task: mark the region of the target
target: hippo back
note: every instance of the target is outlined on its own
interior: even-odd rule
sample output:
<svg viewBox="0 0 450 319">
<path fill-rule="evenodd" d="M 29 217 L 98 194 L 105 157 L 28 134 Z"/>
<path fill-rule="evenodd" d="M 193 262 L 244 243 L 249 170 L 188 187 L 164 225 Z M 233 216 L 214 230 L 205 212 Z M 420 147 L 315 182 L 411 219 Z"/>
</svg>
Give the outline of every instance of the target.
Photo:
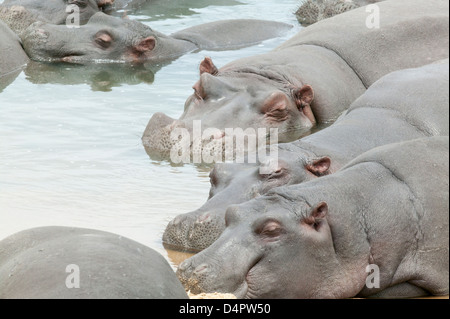
<svg viewBox="0 0 450 319">
<path fill-rule="evenodd" d="M 420 68 L 402 70 L 394 72 L 382 78 L 375 83 L 359 98 L 355 101 L 346 113 L 347 114 L 363 108 L 376 108 L 394 111 L 395 115 L 403 118 L 410 124 L 426 136 L 449 136 L 449 64 L 448 59 L 446 59 Z"/>
<path fill-rule="evenodd" d="M 60 227 L 44 227 L 23 231 L 7 238 L 0 242 L 0 298 L 33 298 L 83 299 L 124 298 L 128 299 L 141 298 L 163 299 L 168 298 L 188 298 L 184 290 L 167 261 L 157 252 L 132 240 L 113 234 L 94 230 Z M 71 289 L 67 285 L 67 280 L 71 281 L 70 275 L 74 270 L 77 265 L 79 273 L 79 286 Z"/>
<path fill-rule="evenodd" d="M 380 164 L 390 171 L 395 179 L 399 180 L 409 188 L 411 196 L 410 200 L 414 208 L 412 215 L 418 225 L 416 237 L 416 252 L 407 265 L 414 265 L 414 272 L 420 275 L 430 287 L 447 287 L 445 291 L 429 290 L 436 295 L 443 295 L 448 294 L 449 271 L 448 267 L 449 217 L 449 137 L 445 137 L 433 137 L 392 144 L 374 149 L 360 156 L 346 166 L 342 170 L 367 162 Z"/>
<path fill-rule="evenodd" d="M 320 46 L 335 52 L 344 59 L 360 78 L 367 88 L 384 75 L 397 70 L 425 65 L 437 60 L 448 58 L 449 52 L 449 2 L 445 0 L 391 0 L 375 4 L 379 9 L 380 25 L 371 28 L 372 17 L 378 13 L 374 11 L 366 10 L 368 7 L 359 8 L 319 22 L 301 31 L 292 39 L 280 46 L 277 50 L 282 50 L 290 47 L 307 44 Z M 386 45 L 387 43 L 396 45 Z"/>
</svg>

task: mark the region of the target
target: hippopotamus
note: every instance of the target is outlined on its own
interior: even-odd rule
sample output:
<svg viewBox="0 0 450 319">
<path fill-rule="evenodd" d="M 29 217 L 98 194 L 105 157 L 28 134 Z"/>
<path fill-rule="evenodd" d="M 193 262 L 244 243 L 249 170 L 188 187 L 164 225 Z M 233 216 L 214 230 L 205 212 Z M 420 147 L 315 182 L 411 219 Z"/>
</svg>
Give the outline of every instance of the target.
<svg viewBox="0 0 450 319">
<path fill-rule="evenodd" d="M 27 64 L 29 60 L 20 43 L 20 40 L 16 34 L 4 23 L 0 20 L 0 92 L 23 70 L 23 66 Z"/>
<path fill-rule="evenodd" d="M 272 158 L 258 164 L 245 164 L 230 163 L 216 164 L 210 175 L 211 184 L 210 197 L 204 205 L 195 211 L 178 216 L 168 224 L 163 236 L 163 243 L 172 249 L 198 252 L 210 246 L 220 235 L 225 228 L 225 212 L 229 206 L 242 203 L 267 193 L 272 189 L 284 185 L 293 185 L 309 181 L 336 172 L 357 156 L 378 146 L 424 137 L 449 135 L 449 64 L 448 59 L 419 68 L 396 71 L 385 76 L 376 82 L 359 98 L 351 106 L 334 124 L 320 131 L 292 143 L 280 144 L 278 148 L 278 164 L 272 167 L 269 173 L 260 174 L 260 166 L 269 166 Z"/>
<path fill-rule="evenodd" d="M 205 152 L 225 153 L 219 146 L 234 136 L 225 132 L 239 129 L 253 132 L 278 130 L 278 134 L 266 134 L 271 137 L 277 135 L 279 143 L 294 141 L 308 134 L 319 124 L 333 122 L 372 84 L 384 75 L 396 70 L 417 67 L 448 57 L 449 31 L 448 2 L 435 0 L 425 2 L 420 0 L 400 0 L 379 2 L 380 12 L 383 18 L 379 29 L 371 29 L 366 26 L 367 13 L 362 7 L 319 22 L 303 29 L 297 35 L 269 53 L 245 58 L 232 62 L 219 69 L 214 64 L 211 58 L 206 58 L 200 65 L 200 80 L 193 86 L 194 94 L 187 99 L 183 113 L 177 121 L 161 113 L 153 114 L 143 134 L 142 140 L 148 154 L 174 161 L 171 151 L 181 145 L 189 147 L 187 137 L 194 135 L 193 125 L 199 121 L 205 137 L 200 143 L 192 143 L 197 139 L 191 138 L 190 152 L 194 157 Z M 211 135 L 205 133 L 213 129 L 216 133 Z M 266 138 L 275 144 L 277 139 Z M 211 144 L 218 145 L 211 151 Z M 182 131 L 187 134 L 178 135 Z"/>
<path fill-rule="evenodd" d="M 48 0 L 44 1 L 40 0 L 6 0 L 1 4 L 3 8 L 24 7 L 31 15 L 38 16 L 43 20 L 55 24 L 65 24 L 68 17 L 72 12 L 68 10 L 68 6 L 75 5 L 79 8 L 79 22 L 82 24 L 86 23 L 94 14 L 100 11 L 105 7 L 110 6 L 115 0 Z"/>
<path fill-rule="evenodd" d="M 42 227 L 25 230 L 0 241 L 0 298 L 25 299 L 187 299 L 187 295 L 172 269 L 164 257 L 152 249 L 124 237 L 111 233 L 95 230 L 66 227 Z"/>
<path fill-rule="evenodd" d="M 255 44 L 265 40 L 279 36 L 291 29 L 291 25 L 283 23 L 260 20 L 228 20 L 209 23 L 186 29 L 167 36 L 154 30 L 138 21 L 114 17 L 100 12 L 92 16 L 88 23 L 77 29 L 70 29 L 64 26 L 55 25 L 42 22 L 37 22 L 28 27 L 22 35 L 23 47 L 32 60 L 50 62 L 86 63 L 97 62 L 111 63 L 126 62 L 151 62 L 158 63 L 172 60 L 188 52 L 196 50 L 216 50 L 233 49 Z"/>
<path fill-rule="evenodd" d="M 212 246 L 183 262 L 178 268 L 177 275 L 191 293 L 210 292 L 232 293 L 239 298 L 335 298 L 367 297 L 378 298 L 405 298 L 432 295 L 440 296 L 449 294 L 449 136 L 420 139 L 385 145 L 360 155 L 336 173 L 301 184 L 276 188 L 263 196 L 248 202 L 228 208 L 226 215 L 226 230 Z"/>
<path fill-rule="evenodd" d="M 379 2 L 385 0 L 305 0 L 296 12 L 295 14 L 298 20 L 301 24 L 305 26 L 310 25 L 324 19 L 329 18 L 347 11 L 355 9 L 362 6 Z"/>
</svg>

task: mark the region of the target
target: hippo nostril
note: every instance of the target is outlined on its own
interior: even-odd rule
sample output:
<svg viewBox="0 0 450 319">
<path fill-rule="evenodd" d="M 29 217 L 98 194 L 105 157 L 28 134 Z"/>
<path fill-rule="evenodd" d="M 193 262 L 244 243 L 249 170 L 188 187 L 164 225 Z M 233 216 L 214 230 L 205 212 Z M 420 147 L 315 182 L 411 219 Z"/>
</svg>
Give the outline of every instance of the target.
<svg viewBox="0 0 450 319">
<path fill-rule="evenodd" d="M 36 35 L 43 39 L 48 39 L 49 37 L 49 32 L 42 29 L 37 29 L 36 31 Z"/>
<path fill-rule="evenodd" d="M 191 262 L 188 260 L 186 260 L 182 262 L 178 267 L 178 271 L 185 272 L 191 267 Z"/>
<path fill-rule="evenodd" d="M 199 266 L 195 268 L 194 273 L 194 274 L 198 275 L 208 272 L 209 268 L 210 267 L 206 264 L 203 264 L 199 265 Z"/>
<path fill-rule="evenodd" d="M 211 221 L 211 215 L 208 211 L 208 213 L 203 214 L 198 217 L 196 223 L 199 224 L 205 223 Z"/>
</svg>

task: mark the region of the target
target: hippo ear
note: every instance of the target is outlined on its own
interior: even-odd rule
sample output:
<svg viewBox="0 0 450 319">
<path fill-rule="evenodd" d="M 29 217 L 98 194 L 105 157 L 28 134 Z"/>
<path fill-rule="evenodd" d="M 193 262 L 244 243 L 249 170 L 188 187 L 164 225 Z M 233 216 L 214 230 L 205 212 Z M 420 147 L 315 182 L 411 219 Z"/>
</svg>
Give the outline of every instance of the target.
<svg viewBox="0 0 450 319">
<path fill-rule="evenodd" d="M 325 157 L 320 158 L 313 161 L 305 167 L 307 170 L 318 177 L 326 175 L 330 173 L 331 160 L 329 157 L 325 156 Z"/>
<path fill-rule="evenodd" d="M 156 39 L 152 36 L 150 36 L 140 41 L 134 48 L 137 52 L 141 53 L 145 53 L 151 51 L 155 48 L 156 44 Z"/>
<path fill-rule="evenodd" d="M 210 57 L 207 57 L 201 62 L 200 67 L 200 75 L 202 75 L 204 73 L 208 73 L 212 75 L 217 75 L 219 71 L 218 70 L 218 69 L 214 64 L 211 58 Z"/>
<path fill-rule="evenodd" d="M 308 217 L 303 218 L 302 220 L 302 224 L 306 225 L 312 228 L 317 231 L 320 231 L 321 225 L 324 220 L 325 220 L 326 216 L 328 213 L 328 204 L 325 202 L 320 202 L 320 203 L 314 206 L 311 211 Z"/>
<path fill-rule="evenodd" d="M 294 91 L 294 98 L 296 101 L 297 107 L 301 110 L 308 106 L 313 102 L 314 98 L 314 92 L 313 88 L 309 85 L 304 85 L 303 87 Z"/>
</svg>

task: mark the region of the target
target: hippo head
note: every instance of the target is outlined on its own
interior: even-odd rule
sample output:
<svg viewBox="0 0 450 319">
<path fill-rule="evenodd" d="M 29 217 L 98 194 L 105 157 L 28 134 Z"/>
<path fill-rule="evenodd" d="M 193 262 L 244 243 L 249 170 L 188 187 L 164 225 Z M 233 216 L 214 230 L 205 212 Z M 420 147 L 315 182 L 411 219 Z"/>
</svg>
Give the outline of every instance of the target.
<svg viewBox="0 0 450 319">
<path fill-rule="evenodd" d="M 187 290 L 194 294 L 219 292 L 233 294 L 238 298 L 272 299 L 291 298 L 344 298 L 356 295 L 364 286 L 364 280 L 357 280 L 344 271 L 334 247 L 332 232 L 327 218 L 328 206 L 326 202 L 309 203 L 302 199 L 294 198 L 282 193 L 270 193 L 268 195 L 228 209 L 226 213 L 226 229 L 219 239 L 210 247 L 185 261 L 178 267 L 177 274 Z M 361 277 L 365 277 L 364 268 L 360 269 L 358 265 L 353 265 Z"/>
<path fill-rule="evenodd" d="M 24 48 L 32 60 L 47 62 L 88 63 L 93 62 L 141 62 L 164 57 L 160 49 L 161 43 L 165 41 L 165 36 L 153 30 L 149 27 L 137 21 L 109 16 L 99 11 L 90 19 L 88 23 L 77 28 L 68 28 L 68 26 L 47 24 L 42 22 L 36 22 L 26 29 L 22 37 Z"/>
<path fill-rule="evenodd" d="M 195 211 L 178 216 L 168 224 L 163 236 L 163 243 L 168 248 L 177 250 L 198 252 L 207 248 L 221 235 L 225 228 L 225 214 L 229 206 L 243 203 L 265 194 L 273 188 L 285 185 L 299 184 L 331 173 L 331 159 L 327 157 L 319 157 L 308 151 L 297 148 L 291 144 L 281 144 L 278 148 L 278 161 L 276 166 L 270 166 L 270 159 L 258 164 L 238 164 L 224 163 L 216 164 L 210 174 L 211 189 L 209 198 L 205 204 Z M 269 167 L 268 172 L 260 169 L 265 166 Z"/>
<path fill-rule="evenodd" d="M 157 155 L 167 158 L 179 141 L 178 129 L 187 130 L 192 136 L 190 144 L 193 155 L 211 150 L 207 148 L 214 140 L 222 145 L 218 150 L 223 152 L 225 142 L 229 136 L 227 132 L 239 130 L 256 134 L 262 129 L 264 133 L 271 137 L 271 129 L 278 129 L 278 142 L 289 142 L 302 136 L 312 128 L 316 121 L 310 106 L 314 98 L 313 88 L 309 85 L 301 83 L 292 84 L 281 76 L 262 70 L 250 68 L 246 70 L 229 67 L 218 70 L 210 58 L 206 58 L 200 65 L 200 80 L 193 86 L 194 94 L 186 100 L 184 112 L 179 120 L 173 119 L 161 113 L 154 114 L 149 123 L 143 135 L 143 144 L 150 155 Z M 194 127 L 196 123 L 201 123 L 202 139 L 200 144 L 193 143 L 196 139 Z M 207 134 L 208 131 L 215 134 Z M 268 137 L 264 142 L 268 142 Z"/>
</svg>

